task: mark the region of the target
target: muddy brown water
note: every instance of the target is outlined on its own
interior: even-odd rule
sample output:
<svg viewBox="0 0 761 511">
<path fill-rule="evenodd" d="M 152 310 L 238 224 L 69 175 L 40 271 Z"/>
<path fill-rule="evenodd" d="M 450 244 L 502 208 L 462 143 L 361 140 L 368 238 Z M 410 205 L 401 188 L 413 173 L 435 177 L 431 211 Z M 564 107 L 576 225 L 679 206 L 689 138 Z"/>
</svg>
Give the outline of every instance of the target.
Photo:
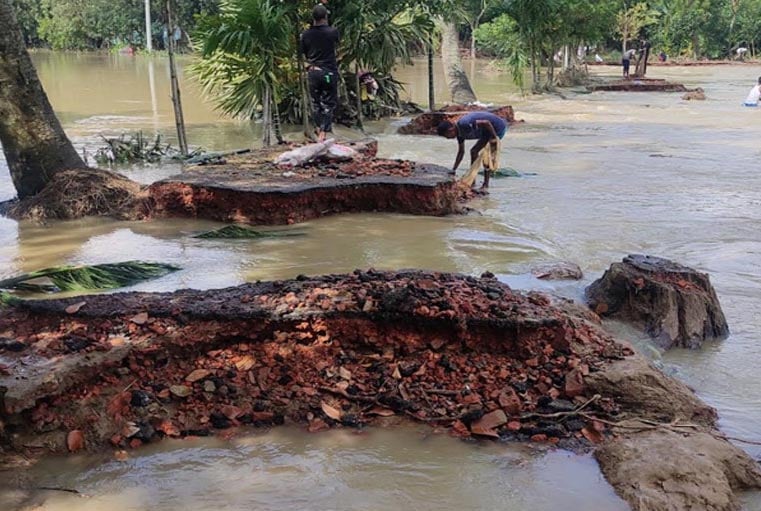
<svg viewBox="0 0 761 511">
<path fill-rule="evenodd" d="M 608 326 L 635 343 L 666 371 L 687 382 L 720 413 L 722 430 L 731 435 L 761 441 L 761 386 L 757 369 L 761 359 L 761 175 L 758 171 L 761 111 L 739 107 L 761 70 L 753 66 L 652 68 L 652 74 L 706 89 L 707 102 L 683 102 L 678 94 L 565 93 L 566 97 L 521 97 L 505 75 L 486 63 L 466 64 L 481 100 L 512 104 L 527 124 L 512 128 L 503 142 L 502 164 L 529 175 L 494 180 L 490 196 L 472 204 L 481 214 L 447 218 L 362 214 L 323 219 L 289 228 L 306 233 L 301 237 L 247 241 L 199 240 L 189 235 L 219 226 L 213 222 L 176 220 L 147 223 L 125 223 L 91 219 L 42 227 L 0 219 L 0 277 L 55 264 L 108 262 L 135 258 L 177 262 L 184 270 L 133 289 L 217 288 L 247 281 L 368 268 L 427 268 L 476 274 L 489 270 L 514 287 L 547 289 L 578 299 L 584 286 L 626 253 L 641 252 L 668 257 L 710 273 L 730 324 L 732 336 L 698 351 L 675 350 L 662 355 L 636 333 L 616 323 Z M 257 433 L 229 443 L 213 440 L 159 444 L 139 451 L 126 463 L 87 457 L 48 460 L 34 473 L 40 485 L 74 487 L 93 496 L 89 500 L 47 491 L 44 509 L 151 509 L 155 508 L 306 509 L 624 509 L 590 458 L 529 447 L 462 443 L 418 428 L 309 435 L 289 428 Z M 100 145 L 99 136 L 139 130 L 173 139 L 167 69 L 164 59 L 110 55 L 36 53 L 34 59 L 53 104 L 74 144 L 91 152 Z M 184 79 L 185 109 L 190 143 L 214 150 L 248 147 L 260 136 L 256 124 L 222 118 L 202 99 L 196 86 Z M 413 138 L 393 134 L 400 120 L 368 124 L 367 132 L 379 138 L 381 155 L 452 165 L 454 143 L 437 137 Z M 576 261 L 587 274 L 583 283 L 544 284 L 529 275 L 531 265 L 554 260 Z M 398 73 L 415 102 L 427 102 L 426 66 L 421 62 Z M 177 165 L 124 168 L 130 177 L 146 183 L 177 172 Z M 4 163 L 0 159 L 0 200 L 14 195 Z M 761 510 L 761 494 L 745 495 L 746 509 Z M 761 448 L 743 445 L 753 457 L 761 458 Z M 613 74 L 616 68 L 597 68 L 594 73 Z M 353 136 L 352 130 L 338 128 L 340 135 Z M 446 99 L 443 88 L 436 91 L 440 102 Z"/>
</svg>

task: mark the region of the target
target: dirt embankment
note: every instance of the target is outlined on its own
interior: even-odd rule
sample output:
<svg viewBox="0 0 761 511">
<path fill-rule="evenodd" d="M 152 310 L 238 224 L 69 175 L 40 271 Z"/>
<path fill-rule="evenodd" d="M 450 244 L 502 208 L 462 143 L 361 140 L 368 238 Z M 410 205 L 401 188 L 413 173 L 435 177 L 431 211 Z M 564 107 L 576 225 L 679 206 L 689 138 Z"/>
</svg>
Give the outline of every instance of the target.
<svg viewBox="0 0 761 511">
<path fill-rule="evenodd" d="M 290 148 L 281 146 L 240 155 L 212 158 L 207 165 L 188 166 L 183 173 L 145 187 L 113 172 L 96 169 L 76 169 L 58 173 L 47 187 L 37 196 L 0 205 L 0 213 L 21 220 L 43 221 L 51 219 L 73 219 L 88 216 L 107 216 L 119 219 L 143 219 L 177 216 L 266 225 L 294 223 L 339 213 L 377 211 L 439 216 L 461 212 L 461 202 L 467 198 L 446 168 L 402 160 L 377 159 L 377 141 L 363 140 L 348 144 L 359 153 L 354 160 L 339 162 L 319 159 L 297 168 L 280 167 L 271 162 L 275 156 Z"/>
<path fill-rule="evenodd" d="M 436 135 L 438 125 L 444 121 L 456 122 L 460 118 L 468 113 L 478 111 L 487 111 L 503 119 L 510 124 L 521 122 L 516 120 L 512 106 L 485 107 L 477 105 L 467 105 L 453 104 L 436 111 L 423 113 L 415 117 L 407 124 L 399 128 L 398 132 L 401 134 L 424 135 Z"/>
<path fill-rule="evenodd" d="M 312 432 L 331 427 L 358 427 L 400 417 L 447 428 L 454 435 L 548 442 L 571 448 L 595 448 L 605 475 L 634 509 L 736 509 L 735 490 L 761 485 L 761 476 L 753 461 L 714 431 L 716 414 L 683 385 L 661 373 L 600 329 L 594 315 L 564 301 L 552 302 L 546 295 L 516 293 L 489 275 L 477 278 L 442 273 L 357 271 L 351 274 L 260 283 L 213 291 L 184 291 L 157 294 L 133 293 L 21 303 L 0 316 L 3 450 L 8 454 L 33 449 L 45 451 L 136 447 L 166 436 L 203 435 L 245 424 L 259 426 L 296 422 Z M 700 485 L 699 497 L 688 491 L 690 485 Z"/>
<path fill-rule="evenodd" d="M 602 316 L 633 324 L 641 328 L 665 349 L 675 347 L 700 348 L 705 340 L 722 339 L 728 335 L 729 329 L 717 295 L 707 274 L 660 257 L 633 254 L 626 257 L 620 262 L 613 263 L 601 278 L 592 283 L 586 290 L 586 296 L 591 308 Z"/>
<path fill-rule="evenodd" d="M 620 79 L 598 83 L 594 83 L 586 87 L 590 92 L 604 91 L 637 92 L 687 92 L 690 90 L 682 84 L 672 82 L 662 79 L 638 78 L 633 78 L 629 79 Z"/>
</svg>

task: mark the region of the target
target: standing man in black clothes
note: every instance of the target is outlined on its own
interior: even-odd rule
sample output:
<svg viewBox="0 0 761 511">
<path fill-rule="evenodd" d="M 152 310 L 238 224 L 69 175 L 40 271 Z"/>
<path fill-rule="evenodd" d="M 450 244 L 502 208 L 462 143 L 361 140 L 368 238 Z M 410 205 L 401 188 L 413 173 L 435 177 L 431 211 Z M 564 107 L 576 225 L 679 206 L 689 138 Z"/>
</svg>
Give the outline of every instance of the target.
<svg viewBox="0 0 761 511">
<path fill-rule="evenodd" d="M 339 34 L 337 29 L 328 25 L 328 11 L 324 5 L 318 4 L 313 9 L 313 25 L 301 35 L 300 50 L 305 56 L 307 63 L 308 83 L 314 110 L 314 121 L 317 127 L 319 141 L 325 140 L 326 134 L 332 132 L 333 115 L 338 101 L 338 70 L 336 52 L 339 41 Z"/>
</svg>

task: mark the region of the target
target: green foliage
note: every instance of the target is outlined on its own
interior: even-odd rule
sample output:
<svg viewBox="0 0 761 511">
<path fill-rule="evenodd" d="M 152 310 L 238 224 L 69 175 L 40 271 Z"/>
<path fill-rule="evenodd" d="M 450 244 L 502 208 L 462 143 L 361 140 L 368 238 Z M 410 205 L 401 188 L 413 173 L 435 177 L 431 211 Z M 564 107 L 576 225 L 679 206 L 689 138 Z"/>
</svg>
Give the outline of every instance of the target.
<svg viewBox="0 0 761 511">
<path fill-rule="evenodd" d="M 19 21 L 27 43 L 34 46 L 47 45 L 54 49 L 72 49 L 76 50 L 109 48 L 128 44 L 136 46 L 145 46 L 144 4 L 143 0 L 14 0 Z M 197 15 L 217 13 L 218 0 L 183 0 L 176 2 L 175 15 L 177 24 L 187 32 L 192 32 L 195 28 Z M 153 24 L 152 36 L 157 46 L 161 46 L 163 28 L 166 22 L 166 0 L 151 0 L 151 11 Z"/>
<path fill-rule="evenodd" d="M 275 0 L 229 0 L 222 2 L 219 15 L 206 17 L 202 20 L 198 33 L 200 37 L 200 59 L 191 67 L 191 71 L 201 83 L 205 93 L 215 99 L 217 107 L 226 114 L 246 118 L 253 118 L 263 103 L 267 89 L 271 90 L 277 103 L 285 84 L 294 77 L 294 42 L 291 29 L 284 21 L 290 18 L 287 6 Z"/>
<path fill-rule="evenodd" d="M 42 0 L 11 0 L 15 9 L 18 22 L 27 45 L 32 46 L 38 45 L 40 42 L 38 33 L 40 20 L 44 18 L 44 12 L 42 4 Z"/>
<path fill-rule="evenodd" d="M 257 118 L 263 110 L 264 92 L 269 85 L 284 122 L 301 122 L 305 99 L 300 88 L 300 71 L 298 67 L 297 44 L 300 33 L 308 26 L 301 21 L 314 4 L 307 2 L 281 2 L 277 0 L 228 0 L 222 2 L 218 15 L 201 17 L 195 37 L 199 42 L 199 59 L 190 69 L 202 86 L 205 93 L 213 99 L 218 109 L 229 115 L 245 118 Z M 356 118 L 355 98 L 357 93 L 354 74 L 357 70 L 372 71 L 380 87 L 378 98 L 363 103 L 363 113 L 371 119 L 398 110 L 400 84 L 390 77 L 391 69 L 400 62 L 409 62 L 414 49 L 421 48 L 434 28 L 429 4 L 417 1 L 377 0 L 373 2 L 354 0 L 335 0 L 330 3 L 330 21 L 340 32 L 339 64 L 343 83 L 338 114 L 348 118 Z"/>
<path fill-rule="evenodd" d="M 305 232 L 298 232 L 286 230 L 260 231 L 237 225 L 229 225 L 222 228 L 193 236 L 194 238 L 207 239 L 252 239 L 271 238 L 294 237 L 304 236 Z"/>
<path fill-rule="evenodd" d="M 330 0 L 331 22 L 340 28 L 344 36 L 342 46 L 346 66 L 355 64 L 382 74 L 390 72 L 389 64 L 395 59 L 403 61 L 413 52 L 421 49 L 420 35 L 431 34 L 431 17 L 440 16 L 460 22 L 461 34 L 466 37 L 474 30 L 478 47 L 478 27 L 508 13 L 518 22 L 524 46 L 523 53 L 548 65 L 547 57 L 562 44 L 619 44 L 611 36 L 616 33 L 628 42 L 644 35 L 659 48 L 674 56 L 707 57 L 727 57 L 742 43 L 753 50 L 761 44 L 761 0 L 390 0 Z M 83 49 L 108 48 L 128 44 L 139 47 L 145 46 L 143 0 L 12 0 L 27 44 L 34 46 L 50 46 L 57 49 Z M 195 34 L 200 21 L 217 15 L 223 2 L 219 0 L 176 0 L 175 18 L 186 34 Z M 296 36 L 307 24 L 313 0 L 272 0 L 272 5 L 287 15 L 278 21 L 291 32 L 291 59 L 295 57 Z M 161 48 L 166 6 L 165 0 L 151 0 L 153 25 L 152 36 L 156 47 Z M 290 92 L 283 90 L 283 98 Z"/>
<path fill-rule="evenodd" d="M 13 295 L 9 293 L 4 291 L 0 291 L 0 308 L 5 307 L 11 307 L 21 302 L 21 300 Z"/>
<path fill-rule="evenodd" d="M 414 45 L 422 45 L 434 28 L 433 21 L 430 16 L 420 9 L 410 9 L 407 3 L 394 0 L 377 0 L 373 2 L 351 1 L 343 2 L 340 8 L 336 8 L 337 15 L 333 20 L 333 24 L 341 33 L 342 43 L 340 51 L 344 68 L 353 63 L 363 69 L 369 69 L 381 74 L 389 72 L 399 61 L 408 62 L 410 58 L 410 48 Z"/>
<path fill-rule="evenodd" d="M 121 262 L 123 263 L 104 264 L 85 266 L 65 266 L 48 268 L 24 274 L 0 281 L 0 289 L 12 289 L 38 292 L 49 291 L 81 291 L 111 289 L 128 286 L 144 281 L 160 277 L 180 269 L 179 267 L 169 264 L 134 261 Z M 35 282 L 42 279 L 48 280 L 51 284 L 43 284 Z"/>
<path fill-rule="evenodd" d="M 507 14 L 502 14 L 493 20 L 478 27 L 475 32 L 477 48 L 483 53 L 496 57 L 502 60 L 511 73 L 514 83 L 522 89 L 525 87 L 524 78 L 528 63 L 528 56 L 522 43 L 516 21 Z"/>
<path fill-rule="evenodd" d="M 637 39 L 644 28 L 654 24 L 658 21 L 659 12 L 653 9 L 645 2 L 639 2 L 628 9 L 620 11 L 616 16 L 616 30 L 623 40 L 623 46 L 626 47 L 629 40 Z"/>
<path fill-rule="evenodd" d="M 98 164 L 110 166 L 137 163 L 158 163 L 164 158 L 180 156 L 180 151 L 169 144 L 162 144 L 160 134 L 156 134 L 155 139 L 151 141 L 147 140 L 141 130 L 131 135 L 121 135 L 117 137 L 102 137 L 106 144 L 95 152 L 94 158 Z"/>
</svg>

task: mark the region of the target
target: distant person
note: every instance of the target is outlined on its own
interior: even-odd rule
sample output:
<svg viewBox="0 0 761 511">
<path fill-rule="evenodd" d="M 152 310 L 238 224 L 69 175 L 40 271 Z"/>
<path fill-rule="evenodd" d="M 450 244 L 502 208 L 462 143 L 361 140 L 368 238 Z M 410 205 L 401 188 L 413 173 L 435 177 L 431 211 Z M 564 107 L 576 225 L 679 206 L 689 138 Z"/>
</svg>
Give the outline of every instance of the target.
<svg viewBox="0 0 761 511">
<path fill-rule="evenodd" d="M 340 38 L 338 30 L 328 25 L 328 9 L 322 4 L 317 4 L 313 9 L 313 25 L 301 34 L 300 45 L 300 50 L 306 57 L 309 89 L 313 104 L 313 119 L 316 126 L 319 141 L 324 141 L 327 133 L 332 133 L 333 115 L 338 102 L 338 71 L 336 51 Z"/>
<path fill-rule="evenodd" d="M 437 130 L 438 135 L 451 139 L 456 138 L 458 142 L 458 152 L 453 166 L 452 173 L 456 172 L 464 156 L 464 140 L 478 140 L 470 150 L 471 161 L 471 173 L 476 162 L 480 159 L 486 160 L 485 166 L 490 166 L 492 171 L 498 167 L 499 143 L 507 131 L 508 126 L 505 120 L 491 113 L 483 111 L 467 113 L 456 122 L 444 121 L 439 124 Z M 490 173 L 488 169 L 484 173 L 483 188 L 488 188 Z M 487 152 L 482 154 L 483 149 Z"/>
<path fill-rule="evenodd" d="M 629 72 L 631 60 L 636 54 L 638 52 L 634 49 L 629 49 L 623 53 L 622 57 L 623 75 L 624 79 L 629 78 Z"/>
<path fill-rule="evenodd" d="M 360 84 L 360 95 L 361 101 L 374 100 L 379 90 L 378 82 L 370 71 L 361 71 L 358 73 L 358 77 Z"/>
<path fill-rule="evenodd" d="M 667 58 L 667 54 L 663 51 L 662 50 L 659 54 L 658 58 L 660 62 L 666 62 L 668 57 Z"/>
<path fill-rule="evenodd" d="M 736 51 L 738 60 L 739 60 L 743 61 L 747 52 L 748 52 L 748 48 L 740 46 Z"/>
<path fill-rule="evenodd" d="M 756 107 L 759 105 L 759 101 L 761 97 L 761 77 L 759 77 L 758 82 L 751 90 L 748 95 L 743 105 L 749 107 Z"/>
</svg>

